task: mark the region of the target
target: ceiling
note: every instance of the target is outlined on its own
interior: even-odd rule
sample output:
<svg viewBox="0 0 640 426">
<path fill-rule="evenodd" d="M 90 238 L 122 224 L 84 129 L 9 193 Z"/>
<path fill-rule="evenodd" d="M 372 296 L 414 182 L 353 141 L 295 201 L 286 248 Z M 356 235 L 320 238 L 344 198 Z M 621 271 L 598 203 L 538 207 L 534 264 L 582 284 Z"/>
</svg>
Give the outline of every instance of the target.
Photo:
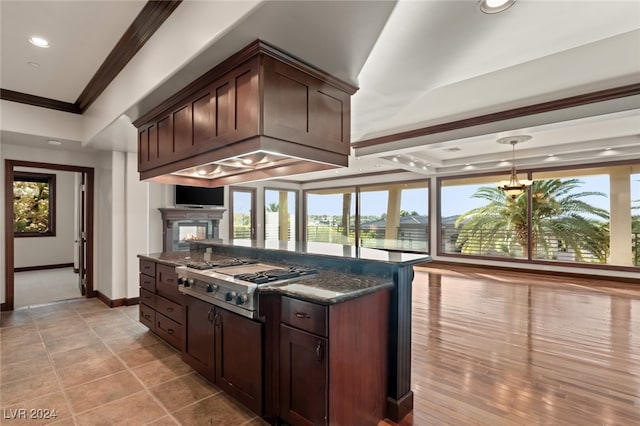
<svg viewBox="0 0 640 426">
<path fill-rule="evenodd" d="M 135 151 L 136 145 L 129 123 L 218 63 L 258 37 L 361 88 L 352 98 L 352 142 L 356 142 L 349 169 L 340 172 L 340 176 L 402 169 L 430 177 L 510 168 L 512 147 L 495 143 L 498 137 L 525 134 L 533 138 L 515 149 L 518 168 L 640 159 L 640 95 L 449 130 L 403 137 L 403 132 L 593 92 L 640 83 L 640 1 L 519 1 L 504 13 L 493 15 L 482 14 L 474 1 L 309 1 L 183 2 L 82 117 L 80 137 L 67 139 L 55 126 L 32 133 L 6 125 L 12 104 L 3 100 L 2 143 L 43 146 L 53 149 L 89 149 Z M 1 63 L 0 88 L 73 103 L 145 4 L 141 1 L 1 1 Z M 49 49 L 37 49 L 26 42 L 29 35 L 40 35 L 52 41 Z M 302 182 L 336 176 L 334 172 L 318 172 L 289 177 Z M 381 144 L 363 142 L 389 135 L 398 135 Z M 63 140 L 60 146 L 47 146 L 46 139 Z"/>
</svg>

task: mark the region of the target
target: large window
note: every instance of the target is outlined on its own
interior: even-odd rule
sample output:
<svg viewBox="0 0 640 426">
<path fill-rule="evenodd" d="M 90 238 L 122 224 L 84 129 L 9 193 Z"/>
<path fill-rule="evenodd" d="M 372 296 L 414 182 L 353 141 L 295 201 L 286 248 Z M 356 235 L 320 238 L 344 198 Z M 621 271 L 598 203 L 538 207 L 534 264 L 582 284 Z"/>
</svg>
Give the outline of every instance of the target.
<svg viewBox="0 0 640 426">
<path fill-rule="evenodd" d="M 355 188 L 346 188 L 308 191 L 306 195 L 306 237 L 308 241 L 337 243 L 355 245 Z"/>
<path fill-rule="evenodd" d="M 532 259 L 539 259 L 570 262 L 579 262 L 607 264 L 611 253 L 609 222 L 611 214 L 610 177 L 606 170 L 601 169 L 546 172 L 533 174 L 532 197 L 532 226 L 531 230 L 532 246 Z M 627 217 L 629 214 L 629 205 L 624 208 Z"/>
<path fill-rule="evenodd" d="M 429 251 L 428 190 L 428 183 L 423 181 L 330 189 L 306 191 L 307 215 L 306 220 L 307 240 L 338 243 L 385 249 L 425 252 Z"/>
<path fill-rule="evenodd" d="M 256 193 L 255 188 L 230 187 L 230 214 L 232 219 L 231 223 L 230 234 L 230 239 L 255 239 L 256 219 L 255 215 Z"/>
<path fill-rule="evenodd" d="M 428 188 L 426 182 L 415 182 L 390 185 L 359 187 L 360 201 L 360 215 L 359 219 L 360 231 L 360 245 L 367 247 L 426 252 L 429 250 L 428 225 Z"/>
<path fill-rule="evenodd" d="M 554 262 L 630 266 L 640 266 L 638 256 L 638 207 L 640 196 L 637 170 L 640 166 L 616 166 L 536 172 L 530 174 L 533 183 L 526 192 L 512 199 L 496 187 L 498 176 L 442 179 L 440 187 L 440 252 L 447 254 L 516 258 Z M 520 178 L 528 177 L 524 173 Z"/>
<path fill-rule="evenodd" d="M 15 171 L 13 184 L 14 198 L 14 237 L 30 237 L 55 236 L 55 174 L 46 174 Z"/>
<path fill-rule="evenodd" d="M 520 258 L 527 256 L 528 241 L 527 224 L 527 201 L 526 196 L 513 199 L 496 187 L 497 177 L 478 177 L 474 178 L 448 179 L 441 181 L 440 204 L 440 237 L 441 253 L 459 253 L 469 255 Z"/>
<path fill-rule="evenodd" d="M 297 233 L 296 231 L 297 227 L 296 221 L 297 213 L 297 192 L 289 190 L 269 189 L 265 189 L 264 199 L 265 201 L 265 240 L 296 241 Z"/>
</svg>

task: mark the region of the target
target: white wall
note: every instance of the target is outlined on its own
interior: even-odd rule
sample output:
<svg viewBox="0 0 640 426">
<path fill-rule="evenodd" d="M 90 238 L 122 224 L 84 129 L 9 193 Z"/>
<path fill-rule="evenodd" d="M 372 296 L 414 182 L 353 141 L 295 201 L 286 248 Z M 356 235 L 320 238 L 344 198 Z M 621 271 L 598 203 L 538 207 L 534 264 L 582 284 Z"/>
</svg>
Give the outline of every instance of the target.
<svg viewBox="0 0 640 426">
<path fill-rule="evenodd" d="M 75 173 L 48 169 L 16 168 L 16 170 L 52 174 L 56 175 L 55 187 L 56 233 L 55 237 L 30 237 L 14 239 L 14 268 L 34 266 L 40 266 L 73 263 L 74 257 L 74 242 L 75 238 L 74 229 L 75 212 L 77 208 L 75 201 Z"/>
<path fill-rule="evenodd" d="M 137 153 L 127 153 L 126 158 L 125 180 L 126 222 L 126 278 L 127 282 L 126 291 L 126 298 L 134 298 L 139 296 L 139 264 L 137 254 L 156 253 L 162 251 L 162 223 L 159 208 L 165 205 L 167 185 L 140 182 L 137 170 Z"/>
</svg>

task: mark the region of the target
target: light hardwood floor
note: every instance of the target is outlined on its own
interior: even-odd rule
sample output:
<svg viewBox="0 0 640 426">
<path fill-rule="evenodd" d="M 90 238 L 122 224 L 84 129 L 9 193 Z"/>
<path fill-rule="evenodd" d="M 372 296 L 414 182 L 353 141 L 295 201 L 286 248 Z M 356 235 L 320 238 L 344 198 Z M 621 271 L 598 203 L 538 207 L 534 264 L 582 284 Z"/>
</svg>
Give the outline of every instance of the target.
<svg viewBox="0 0 640 426">
<path fill-rule="evenodd" d="M 414 411 L 400 425 L 640 425 L 640 285 L 612 283 L 534 274 L 501 272 L 469 267 L 439 269 L 417 267 L 413 288 L 412 388 L 415 394 Z"/>
</svg>

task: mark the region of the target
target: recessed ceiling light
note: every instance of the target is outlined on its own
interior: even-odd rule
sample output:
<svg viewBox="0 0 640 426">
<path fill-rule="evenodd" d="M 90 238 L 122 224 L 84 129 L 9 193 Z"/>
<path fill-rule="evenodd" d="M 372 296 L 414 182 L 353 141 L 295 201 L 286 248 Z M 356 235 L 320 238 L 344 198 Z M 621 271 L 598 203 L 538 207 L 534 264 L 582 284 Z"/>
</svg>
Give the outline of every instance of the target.
<svg viewBox="0 0 640 426">
<path fill-rule="evenodd" d="M 58 146 L 62 144 L 60 141 L 56 140 L 47 140 L 48 144 Z"/>
<path fill-rule="evenodd" d="M 40 66 L 40 64 L 36 62 L 28 62 L 28 66 L 29 65 L 34 68 L 39 68 Z"/>
<path fill-rule="evenodd" d="M 506 10 L 512 6 L 517 0 L 481 0 L 478 4 L 480 9 L 483 13 L 490 14 L 494 14 L 502 12 Z"/>
<path fill-rule="evenodd" d="M 197 171 L 197 174 L 203 176 L 204 174 L 205 176 L 207 172 L 203 169 L 201 169 Z"/>
<path fill-rule="evenodd" d="M 33 36 L 28 39 L 31 44 L 37 47 L 44 48 L 49 48 L 50 46 L 49 42 L 45 39 L 40 37 Z"/>
</svg>

